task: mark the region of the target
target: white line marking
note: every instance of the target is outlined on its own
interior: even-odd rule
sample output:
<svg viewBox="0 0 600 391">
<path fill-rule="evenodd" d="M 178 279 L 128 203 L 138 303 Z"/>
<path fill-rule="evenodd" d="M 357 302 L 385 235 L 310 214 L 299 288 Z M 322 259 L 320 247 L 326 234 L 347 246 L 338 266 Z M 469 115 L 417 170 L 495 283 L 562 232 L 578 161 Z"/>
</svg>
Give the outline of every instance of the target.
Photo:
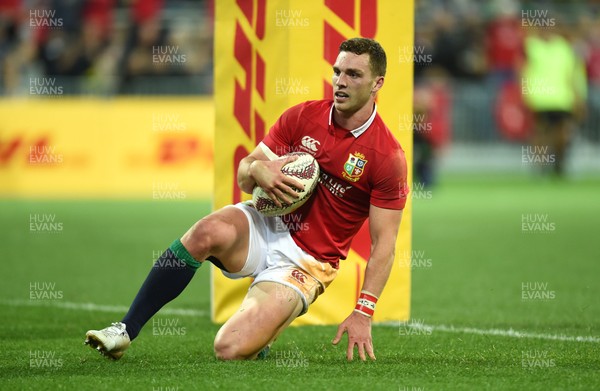
<svg viewBox="0 0 600 391">
<path fill-rule="evenodd" d="M 129 308 L 125 306 L 105 305 L 90 303 L 82 303 L 70 302 L 59 300 L 1 300 L 0 304 L 16 307 L 25 307 L 29 306 L 40 307 L 54 307 L 66 309 L 88 311 L 116 313 L 122 313 L 123 315 L 127 312 Z M 208 312 L 199 310 L 170 308 L 164 308 L 160 310 L 159 315 L 170 315 L 189 316 L 204 317 L 208 316 Z"/>
<path fill-rule="evenodd" d="M 450 325 L 428 325 L 416 322 L 415 323 L 387 322 L 376 324 L 374 326 L 397 327 L 404 327 L 431 332 L 435 331 L 455 333 L 495 336 L 525 339 L 538 339 L 558 341 L 579 342 L 600 343 L 600 337 L 590 336 L 573 336 L 558 334 L 547 334 L 513 330 L 512 328 L 507 330 L 501 329 L 480 329 L 469 327 L 458 327 Z M 54 307 L 66 309 L 88 311 L 116 313 L 120 313 L 125 314 L 128 310 L 127 306 L 104 305 L 92 303 L 82 303 L 70 302 L 59 300 L 0 300 L 0 304 L 15 307 Z M 160 310 L 159 315 L 174 315 L 185 316 L 208 317 L 207 311 L 189 309 L 165 308 Z"/>
<path fill-rule="evenodd" d="M 572 336 L 561 334 L 550 334 L 521 331 L 515 330 L 511 328 L 507 330 L 503 329 L 481 329 L 469 327 L 458 327 L 450 325 L 429 325 L 421 323 L 411 323 L 410 321 L 406 323 L 401 323 L 395 322 L 385 323 L 385 326 L 405 327 L 418 330 L 424 330 L 429 334 L 434 331 L 482 335 L 527 339 L 538 339 L 558 341 L 583 342 L 600 343 L 600 337 L 592 336 Z"/>
</svg>

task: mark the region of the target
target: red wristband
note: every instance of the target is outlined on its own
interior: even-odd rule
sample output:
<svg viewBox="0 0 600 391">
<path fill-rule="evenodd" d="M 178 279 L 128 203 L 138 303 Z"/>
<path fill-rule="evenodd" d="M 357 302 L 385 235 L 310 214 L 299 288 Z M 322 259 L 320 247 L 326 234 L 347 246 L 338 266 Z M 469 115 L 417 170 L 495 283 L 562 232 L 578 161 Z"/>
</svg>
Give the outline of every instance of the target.
<svg viewBox="0 0 600 391">
<path fill-rule="evenodd" d="M 369 292 L 363 290 L 359 296 L 356 306 L 354 310 L 368 317 L 372 317 L 374 313 L 375 308 L 378 298 L 374 295 Z"/>
</svg>

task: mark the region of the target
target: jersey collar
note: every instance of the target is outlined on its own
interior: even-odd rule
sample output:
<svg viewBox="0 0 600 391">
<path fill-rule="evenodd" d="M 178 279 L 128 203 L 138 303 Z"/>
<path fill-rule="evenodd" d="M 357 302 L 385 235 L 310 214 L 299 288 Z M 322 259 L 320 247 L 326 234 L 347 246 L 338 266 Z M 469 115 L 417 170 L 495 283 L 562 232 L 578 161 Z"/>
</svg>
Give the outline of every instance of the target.
<svg viewBox="0 0 600 391">
<path fill-rule="evenodd" d="M 374 109 L 372 114 L 366 122 L 362 125 L 355 129 L 350 131 L 351 134 L 356 138 L 357 138 L 361 135 L 367 130 L 374 120 L 377 112 L 377 105 L 378 104 L 374 103 Z M 329 120 L 329 127 L 331 127 L 333 123 L 333 112 L 334 106 L 333 102 L 330 109 Z"/>
</svg>

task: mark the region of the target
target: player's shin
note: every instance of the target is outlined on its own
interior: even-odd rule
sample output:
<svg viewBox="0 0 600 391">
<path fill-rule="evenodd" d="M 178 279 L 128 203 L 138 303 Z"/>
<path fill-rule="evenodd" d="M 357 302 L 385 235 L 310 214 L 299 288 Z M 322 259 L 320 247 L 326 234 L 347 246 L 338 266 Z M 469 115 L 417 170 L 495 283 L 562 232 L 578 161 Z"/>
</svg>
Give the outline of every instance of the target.
<svg viewBox="0 0 600 391">
<path fill-rule="evenodd" d="M 178 238 L 157 260 L 135 298 L 122 322 L 126 324 L 126 329 L 131 340 L 136 338 L 144 324 L 166 304 L 177 297 L 186 287 L 201 264 L 190 255 Z"/>
</svg>

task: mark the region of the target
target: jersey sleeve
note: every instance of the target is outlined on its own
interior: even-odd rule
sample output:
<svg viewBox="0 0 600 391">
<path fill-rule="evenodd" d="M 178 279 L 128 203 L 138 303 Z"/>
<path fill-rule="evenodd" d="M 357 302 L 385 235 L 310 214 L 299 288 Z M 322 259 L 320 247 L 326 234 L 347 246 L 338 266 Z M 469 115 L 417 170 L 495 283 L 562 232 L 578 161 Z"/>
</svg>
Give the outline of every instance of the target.
<svg viewBox="0 0 600 391">
<path fill-rule="evenodd" d="M 378 167 L 372 186 L 370 203 L 375 206 L 380 208 L 401 210 L 404 209 L 409 191 L 407 180 L 407 169 L 405 156 L 403 151 L 399 148 L 392 158 L 383 160 L 384 163 Z"/>
<path fill-rule="evenodd" d="M 295 136 L 297 133 L 299 123 L 299 119 L 302 111 L 302 105 L 297 105 L 288 109 L 282 114 L 271 128 L 269 132 L 259 144 L 265 154 L 272 160 L 278 157 L 286 154 L 292 152 L 294 144 Z"/>
</svg>

